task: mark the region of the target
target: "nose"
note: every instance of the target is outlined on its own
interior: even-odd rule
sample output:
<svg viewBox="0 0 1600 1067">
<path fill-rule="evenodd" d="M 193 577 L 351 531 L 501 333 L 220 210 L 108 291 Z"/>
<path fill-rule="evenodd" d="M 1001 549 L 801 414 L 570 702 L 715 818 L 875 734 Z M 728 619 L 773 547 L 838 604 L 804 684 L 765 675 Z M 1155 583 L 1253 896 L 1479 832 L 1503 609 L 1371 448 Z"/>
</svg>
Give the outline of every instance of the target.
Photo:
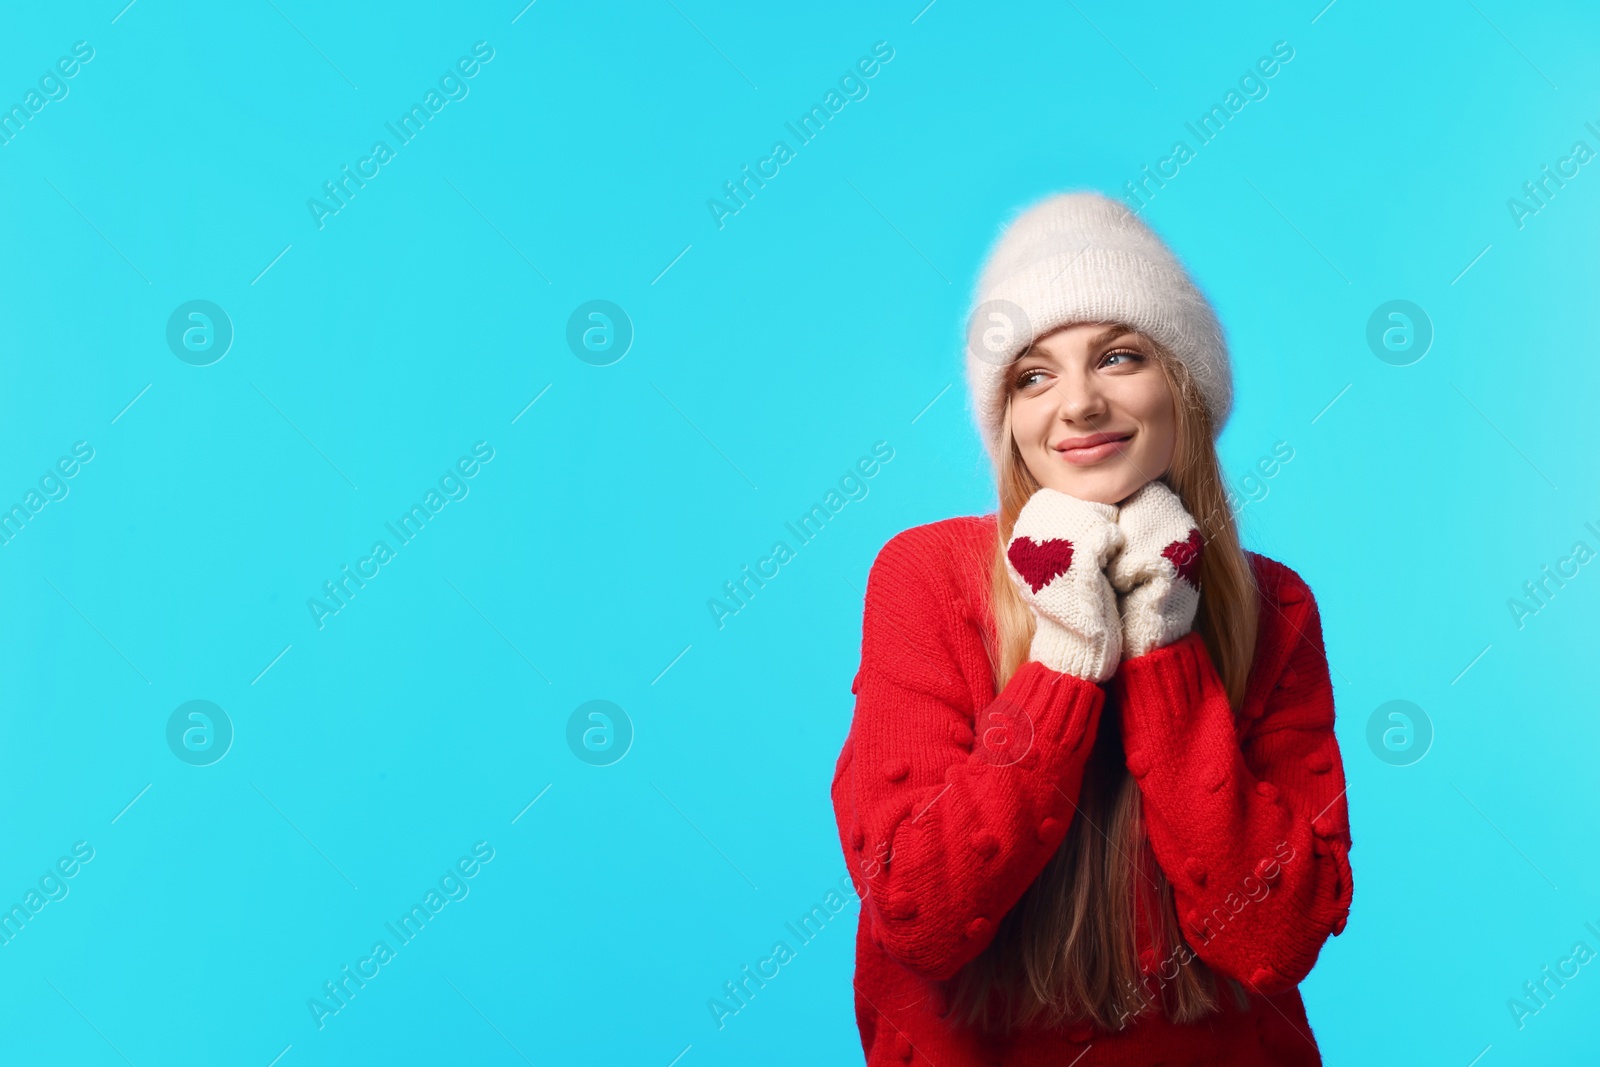
<svg viewBox="0 0 1600 1067">
<path fill-rule="evenodd" d="M 1088 426 L 1101 420 L 1107 413 L 1107 401 L 1094 376 L 1081 367 L 1061 373 L 1053 389 L 1058 396 L 1058 417 L 1064 422 L 1075 425 Z"/>
</svg>

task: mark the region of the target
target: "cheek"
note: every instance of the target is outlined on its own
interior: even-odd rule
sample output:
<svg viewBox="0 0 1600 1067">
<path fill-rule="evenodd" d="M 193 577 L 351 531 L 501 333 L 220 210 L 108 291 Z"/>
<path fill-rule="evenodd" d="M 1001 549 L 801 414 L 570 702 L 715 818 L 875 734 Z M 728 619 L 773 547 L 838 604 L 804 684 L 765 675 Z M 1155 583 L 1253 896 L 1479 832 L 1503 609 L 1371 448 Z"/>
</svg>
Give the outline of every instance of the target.
<svg viewBox="0 0 1600 1067">
<path fill-rule="evenodd" d="M 1158 385 L 1152 382 L 1149 388 L 1130 389 L 1122 399 L 1124 411 L 1142 426 L 1142 441 L 1138 450 L 1147 463 L 1161 465 L 1169 463 L 1175 450 L 1176 438 L 1176 415 L 1171 392 L 1163 382 Z"/>
<path fill-rule="evenodd" d="M 1012 430 L 1020 448 L 1025 451 L 1031 448 L 1039 448 L 1049 422 L 1048 413 L 1043 406 L 1031 398 L 1014 400 L 1012 404 Z"/>
<path fill-rule="evenodd" d="M 1164 462 L 1169 461 L 1175 449 L 1176 437 L 1176 423 L 1169 410 L 1158 414 L 1146 422 L 1146 444 L 1152 456 Z"/>
</svg>

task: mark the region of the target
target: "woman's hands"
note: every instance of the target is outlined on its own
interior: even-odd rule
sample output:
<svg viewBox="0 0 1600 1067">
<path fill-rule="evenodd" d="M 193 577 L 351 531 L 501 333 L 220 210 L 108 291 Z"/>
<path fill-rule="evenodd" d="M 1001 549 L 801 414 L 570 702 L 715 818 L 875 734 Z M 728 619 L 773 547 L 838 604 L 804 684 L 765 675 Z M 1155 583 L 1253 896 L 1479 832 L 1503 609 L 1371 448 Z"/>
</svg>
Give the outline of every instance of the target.
<svg viewBox="0 0 1600 1067">
<path fill-rule="evenodd" d="M 1115 591 L 1103 570 L 1114 553 L 1123 546 L 1124 534 L 1116 523 L 1118 508 L 1114 505 L 1082 500 L 1049 488 L 1041 488 L 1028 500 L 1017 517 L 1006 552 L 1008 571 L 1021 596 L 1035 614 L 1036 624 L 1030 656 L 1055 671 L 1102 683 L 1115 673 L 1122 647 Z"/>
<path fill-rule="evenodd" d="M 1125 537 L 1125 547 L 1111 560 L 1107 577 L 1119 594 L 1118 603 L 1122 621 L 1122 659 L 1130 659 L 1171 643 L 1191 632 L 1199 601 L 1199 573 L 1203 538 L 1193 518 L 1185 510 L 1178 495 L 1160 480 L 1153 480 L 1137 491 L 1121 504 L 1117 521 Z"/>
<path fill-rule="evenodd" d="M 1119 506 L 1083 500 L 1049 488 L 1040 488 L 1019 512 L 1007 550 L 1008 572 L 1037 620 L 1030 656 L 1054 670 L 1103 683 L 1115 673 L 1118 663 L 1174 642 L 1191 631 L 1199 601 L 1200 531 L 1174 491 L 1157 479 L 1138 490 Z"/>
</svg>

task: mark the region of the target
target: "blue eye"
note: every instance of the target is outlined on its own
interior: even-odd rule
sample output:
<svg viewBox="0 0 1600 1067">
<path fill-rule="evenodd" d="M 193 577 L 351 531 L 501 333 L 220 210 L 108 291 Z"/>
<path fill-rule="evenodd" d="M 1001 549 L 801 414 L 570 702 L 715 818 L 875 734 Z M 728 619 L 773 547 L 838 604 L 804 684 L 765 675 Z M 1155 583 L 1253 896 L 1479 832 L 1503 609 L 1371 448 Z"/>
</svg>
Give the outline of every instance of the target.
<svg viewBox="0 0 1600 1067">
<path fill-rule="evenodd" d="M 1108 360 L 1114 356 L 1122 356 L 1129 357 L 1137 362 L 1142 362 L 1146 358 L 1141 354 L 1136 352 L 1125 350 L 1119 350 L 1107 354 L 1106 359 Z"/>
<path fill-rule="evenodd" d="M 1024 389 L 1033 384 L 1035 379 L 1043 375 L 1043 371 L 1039 369 L 1030 369 L 1020 373 L 1015 380 L 1014 385 L 1016 389 Z"/>
</svg>

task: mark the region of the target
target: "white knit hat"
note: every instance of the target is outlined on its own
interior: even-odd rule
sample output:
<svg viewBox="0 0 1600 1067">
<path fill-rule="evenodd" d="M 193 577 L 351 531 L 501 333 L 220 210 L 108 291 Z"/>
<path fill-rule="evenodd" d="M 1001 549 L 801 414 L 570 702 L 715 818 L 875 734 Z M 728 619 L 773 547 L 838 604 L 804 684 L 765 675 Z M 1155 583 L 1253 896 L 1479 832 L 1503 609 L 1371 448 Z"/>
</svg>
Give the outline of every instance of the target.
<svg viewBox="0 0 1600 1067">
<path fill-rule="evenodd" d="M 1189 368 L 1211 415 L 1213 436 L 1220 435 L 1232 407 L 1232 380 L 1225 335 L 1211 305 L 1171 249 L 1122 202 L 1095 192 L 1072 192 L 1051 196 L 1017 213 L 994 244 L 983 269 L 968 319 L 966 362 L 974 414 L 989 455 L 998 462 L 1006 369 L 1034 340 L 1062 326 L 1083 322 L 1121 322 L 1164 345 Z"/>
</svg>

